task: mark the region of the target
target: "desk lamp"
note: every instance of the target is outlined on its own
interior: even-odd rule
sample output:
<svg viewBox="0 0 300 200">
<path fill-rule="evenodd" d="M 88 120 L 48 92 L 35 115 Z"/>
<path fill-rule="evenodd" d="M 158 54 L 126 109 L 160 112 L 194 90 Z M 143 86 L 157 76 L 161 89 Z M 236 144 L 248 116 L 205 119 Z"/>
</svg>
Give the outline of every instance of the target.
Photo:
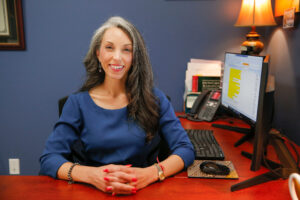
<svg viewBox="0 0 300 200">
<path fill-rule="evenodd" d="M 251 27 L 252 29 L 246 36 L 247 40 L 243 42 L 241 48 L 241 54 L 257 55 L 263 50 L 264 46 L 264 44 L 259 40 L 259 36 L 260 36 L 256 31 L 256 26 L 271 26 L 276 25 L 276 23 L 273 16 L 272 8 L 270 0 L 243 0 L 242 3 L 240 11 L 239 16 L 235 24 L 235 26 L 240 27 Z"/>
</svg>

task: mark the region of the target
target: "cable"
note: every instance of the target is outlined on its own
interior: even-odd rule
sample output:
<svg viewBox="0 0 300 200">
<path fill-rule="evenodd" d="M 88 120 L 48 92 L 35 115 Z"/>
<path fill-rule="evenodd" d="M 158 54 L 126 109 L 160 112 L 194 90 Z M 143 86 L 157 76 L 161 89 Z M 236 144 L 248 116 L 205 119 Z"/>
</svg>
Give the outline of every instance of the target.
<svg viewBox="0 0 300 200">
<path fill-rule="evenodd" d="M 278 132 L 278 136 L 279 136 L 286 142 L 291 146 L 296 156 L 296 162 L 298 170 L 300 170 L 299 161 L 300 163 L 300 156 L 295 146 L 293 141 L 286 136 L 287 135 L 282 134 L 282 132 L 280 129 Z"/>
<path fill-rule="evenodd" d="M 265 165 L 270 171 L 278 176 L 278 177 L 283 178 L 283 175 L 277 172 L 271 167 L 270 166 L 266 160 L 266 156 L 264 154 L 263 156 L 263 161 Z M 278 167 L 277 169 L 279 169 Z"/>
<path fill-rule="evenodd" d="M 300 158 L 299 154 L 295 146 L 291 140 L 289 138 L 285 137 L 289 144 L 292 148 L 296 155 L 297 161 L 296 162 L 298 170 L 300 171 L 300 165 L 299 167 Z"/>
<path fill-rule="evenodd" d="M 273 137 L 276 137 L 284 141 L 285 144 L 287 141 L 292 148 L 296 155 L 296 162 L 297 168 L 300 172 L 299 161 L 300 163 L 300 157 L 298 152 L 295 146 L 290 139 L 286 136 L 282 134 L 282 132 L 275 129 L 273 129 L 270 131 L 270 135 L 271 133 Z M 266 159 L 265 152 L 266 154 L 266 148 L 265 151 L 263 154 L 263 161 L 265 165 L 271 172 L 279 177 L 284 179 L 283 174 L 281 174 L 274 170 L 268 163 Z M 279 168 L 278 168 L 276 169 L 281 169 Z"/>
</svg>

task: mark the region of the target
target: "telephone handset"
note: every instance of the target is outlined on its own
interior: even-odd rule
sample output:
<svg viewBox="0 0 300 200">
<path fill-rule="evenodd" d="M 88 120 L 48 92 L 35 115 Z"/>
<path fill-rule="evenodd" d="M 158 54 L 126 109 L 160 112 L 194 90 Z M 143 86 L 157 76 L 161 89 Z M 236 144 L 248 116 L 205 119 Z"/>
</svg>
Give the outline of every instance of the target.
<svg viewBox="0 0 300 200">
<path fill-rule="evenodd" d="M 190 112 L 189 116 L 187 117 L 189 120 L 196 121 L 212 121 L 212 120 L 214 116 L 217 111 L 220 104 L 221 96 L 221 92 L 219 91 L 204 91 L 198 96 L 193 105 Z"/>
</svg>

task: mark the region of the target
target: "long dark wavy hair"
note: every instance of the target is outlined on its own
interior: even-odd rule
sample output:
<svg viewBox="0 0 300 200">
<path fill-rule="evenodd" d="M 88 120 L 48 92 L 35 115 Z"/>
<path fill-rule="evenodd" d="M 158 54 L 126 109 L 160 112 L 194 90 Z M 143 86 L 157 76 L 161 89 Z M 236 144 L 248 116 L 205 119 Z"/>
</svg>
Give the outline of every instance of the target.
<svg viewBox="0 0 300 200">
<path fill-rule="evenodd" d="M 152 68 L 144 41 L 141 35 L 134 25 L 128 21 L 120 17 L 110 17 L 103 25 L 97 29 L 92 37 L 89 50 L 84 60 L 84 64 L 86 69 L 86 79 L 80 91 L 87 91 L 96 86 L 103 83 L 105 76 L 104 70 L 99 71 L 99 65 L 101 66 L 98 60 L 96 52 L 100 48 L 103 36 L 105 32 L 108 28 L 115 27 L 119 28 L 125 32 L 131 39 L 133 44 L 133 58 L 132 65 L 128 73 L 126 84 L 126 91 L 129 102 L 128 107 L 127 105 L 129 118 L 135 120 L 143 128 L 146 133 L 146 141 L 150 141 L 158 130 L 159 116 L 159 104 L 158 100 L 153 93 L 153 77 Z"/>
</svg>

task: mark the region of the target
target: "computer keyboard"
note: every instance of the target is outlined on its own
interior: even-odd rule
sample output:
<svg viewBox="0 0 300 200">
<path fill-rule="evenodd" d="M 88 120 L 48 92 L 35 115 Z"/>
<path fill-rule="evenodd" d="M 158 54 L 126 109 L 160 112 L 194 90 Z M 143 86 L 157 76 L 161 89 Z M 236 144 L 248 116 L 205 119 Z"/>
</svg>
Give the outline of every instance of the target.
<svg viewBox="0 0 300 200">
<path fill-rule="evenodd" d="M 224 160 L 224 153 L 214 136 L 212 130 L 196 129 L 186 129 L 186 131 L 194 147 L 195 151 L 195 156 L 197 160 Z"/>
</svg>

